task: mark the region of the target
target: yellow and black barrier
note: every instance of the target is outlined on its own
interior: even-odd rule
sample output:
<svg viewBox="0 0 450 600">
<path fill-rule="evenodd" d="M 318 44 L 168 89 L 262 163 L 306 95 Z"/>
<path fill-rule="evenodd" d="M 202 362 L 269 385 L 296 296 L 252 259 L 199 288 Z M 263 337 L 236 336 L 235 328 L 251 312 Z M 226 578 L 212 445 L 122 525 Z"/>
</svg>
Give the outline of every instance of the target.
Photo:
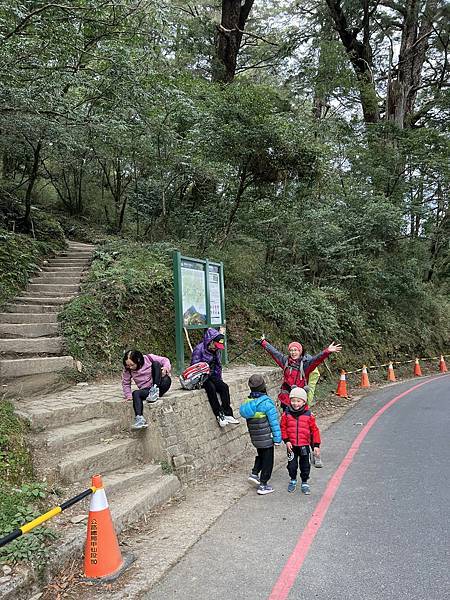
<svg viewBox="0 0 450 600">
<path fill-rule="evenodd" d="M 377 365 L 367 365 L 367 368 L 371 370 L 376 370 L 381 368 L 388 367 L 391 362 L 395 365 L 409 364 L 415 362 L 415 358 L 410 360 L 397 361 L 393 360 L 383 364 Z M 423 361 L 425 362 L 434 360 L 438 360 L 441 356 L 445 357 L 449 357 L 450 355 L 446 354 L 445 355 L 441 355 L 434 357 L 419 357 L 419 361 Z M 346 371 L 346 375 L 356 374 L 362 372 L 364 367 L 351 371 Z"/>
<path fill-rule="evenodd" d="M 53 508 L 30 522 L 14 530 L 4 537 L 0 539 L 0 548 L 24 534 L 29 532 L 36 527 L 49 520 L 96 491 L 96 488 L 93 486 L 74 497 Z"/>
</svg>

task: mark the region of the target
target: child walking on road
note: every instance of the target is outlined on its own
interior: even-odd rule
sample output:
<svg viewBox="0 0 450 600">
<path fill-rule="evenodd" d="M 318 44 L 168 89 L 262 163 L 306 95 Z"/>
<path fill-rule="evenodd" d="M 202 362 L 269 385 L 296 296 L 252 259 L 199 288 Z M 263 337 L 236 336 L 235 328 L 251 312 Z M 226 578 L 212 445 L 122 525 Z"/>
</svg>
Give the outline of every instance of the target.
<svg viewBox="0 0 450 600">
<path fill-rule="evenodd" d="M 274 459 L 274 445 L 281 444 L 281 433 L 278 418 L 278 412 L 272 399 L 267 394 L 266 387 L 263 377 L 257 373 L 250 377 L 248 384 L 251 391 L 249 396 L 240 407 L 240 415 L 247 419 L 247 424 L 251 440 L 257 451 L 254 466 L 248 480 L 254 485 L 258 486 L 257 493 L 262 496 L 275 491 L 268 483 L 272 474 Z"/>
<path fill-rule="evenodd" d="M 135 414 L 135 421 L 131 429 L 139 429 L 146 428 L 148 425 L 143 415 L 143 401 L 146 400 L 151 403 L 155 402 L 167 392 L 171 385 L 171 364 L 168 358 L 152 354 L 143 355 L 140 351 L 134 350 L 130 350 L 125 352 L 123 359 L 122 387 L 125 400 L 133 400 L 133 406 Z M 131 392 L 131 381 L 133 380 L 139 389 Z"/>
<path fill-rule="evenodd" d="M 318 428 L 314 417 L 306 403 L 307 399 L 307 393 L 303 388 L 295 387 L 290 391 L 290 406 L 287 407 L 281 418 L 281 426 L 282 438 L 286 445 L 288 456 L 288 462 L 287 467 L 290 477 L 290 481 L 288 487 L 288 492 L 294 492 L 297 485 L 297 474 L 298 468 L 300 469 L 301 485 L 301 491 L 305 494 L 310 494 L 310 487 L 307 482 L 310 474 L 310 445 L 314 448 L 313 452 L 316 460 L 320 459 L 320 445 L 321 441 L 319 428 Z"/>
</svg>

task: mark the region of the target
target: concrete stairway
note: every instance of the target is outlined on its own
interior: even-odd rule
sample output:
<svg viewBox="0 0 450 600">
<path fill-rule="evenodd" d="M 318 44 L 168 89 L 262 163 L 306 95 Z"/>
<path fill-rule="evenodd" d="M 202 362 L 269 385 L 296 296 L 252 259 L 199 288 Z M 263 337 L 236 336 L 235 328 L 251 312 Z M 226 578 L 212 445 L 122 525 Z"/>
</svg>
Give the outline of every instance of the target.
<svg viewBox="0 0 450 600">
<path fill-rule="evenodd" d="M 62 501 L 90 486 L 90 477 L 98 472 L 102 475 L 116 530 L 120 532 L 126 526 L 137 522 L 148 512 L 174 495 L 181 485 L 176 475 L 162 473 L 161 465 L 151 463 L 142 443 L 142 432 L 131 432 L 132 410 L 131 404 L 122 402 L 119 384 L 77 385 L 64 392 L 25 400 L 15 400 L 16 414 L 28 423 L 30 428 L 29 442 L 32 448 L 34 466 L 36 473 L 58 489 Z M 64 548 L 80 552 L 85 536 L 85 521 L 76 526 L 68 521 L 78 515 L 86 515 L 86 503 L 81 503 L 58 517 L 58 524 L 64 533 L 64 539 L 59 545 L 59 552 Z"/>
<path fill-rule="evenodd" d="M 57 315 L 65 303 L 78 293 L 83 274 L 90 263 L 94 246 L 75 242 L 68 242 L 68 249 L 55 257 L 45 261 L 40 271 L 30 281 L 25 291 L 6 305 L 6 312 L 0 314 L 0 378 L 6 389 L 20 395 L 21 389 L 28 391 L 33 387 L 33 383 L 40 387 L 52 378 L 42 378 L 42 374 L 53 374 L 65 368 L 73 368 L 73 358 L 64 353 L 64 344 L 58 330 Z"/>
</svg>

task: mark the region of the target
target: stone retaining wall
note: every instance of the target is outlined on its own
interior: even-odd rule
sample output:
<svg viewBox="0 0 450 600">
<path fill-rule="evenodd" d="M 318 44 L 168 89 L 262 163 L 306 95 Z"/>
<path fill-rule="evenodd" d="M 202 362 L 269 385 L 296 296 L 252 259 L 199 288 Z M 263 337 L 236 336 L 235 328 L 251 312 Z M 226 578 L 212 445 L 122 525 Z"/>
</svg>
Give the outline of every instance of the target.
<svg viewBox="0 0 450 600">
<path fill-rule="evenodd" d="M 151 407 L 145 412 L 149 425 L 143 437 L 144 453 L 144 460 L 167 461 L 182 481 L 189 482 L 211 470 L 225 466 L 237 460 L 247 452 L 253 452 L 246 425 L 246 421 L 239 416 L 239 406 L 249 393 L 247 382 L 250 375 L 260 372 L 265 378 L 269 395 L 275 400 L 281 383 L 281 369 L 264 367 L 255 367 L 251 369 L 247 368 L 237 368 L 224 371 L 224 380 L 230 387 L 231 402 L 235 416 L 241 421 L 239 425 L 228 425 L 224 428 L 219 427 L 213 414 L 204 390 L 189 392 L 181 390 L 170 391 L 163 399 L 161 406 Z"/>
</svg>

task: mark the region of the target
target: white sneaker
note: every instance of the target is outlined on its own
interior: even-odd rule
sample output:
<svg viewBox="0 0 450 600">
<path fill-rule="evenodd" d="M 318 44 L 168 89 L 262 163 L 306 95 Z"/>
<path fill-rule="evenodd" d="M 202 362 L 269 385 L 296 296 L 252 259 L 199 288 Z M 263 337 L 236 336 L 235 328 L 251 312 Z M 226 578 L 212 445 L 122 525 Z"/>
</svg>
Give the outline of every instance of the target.
<svg viewBox="0 0 450 600">
<path fill-rule="evenodd" d="M 238 424 L 241 422 L 238 420 L 233 416 L 231 416 L 225 415 L 224 418 L 227 422 L 227 423 L 232 424 Z"/>
<path fill-rule="evenodd" d="M 137 416 L 135 417 L 135 421 L 132 427 L 133 430 L 137 430 L 145 428 L 149 427 L 148 426 L 148 424 L 143 416 Z"/>
<path fill-rule="evenodd" d="M 221 428 L 226 427 L 228 424 L 228 422 L 223 414 L 219 414 L 216 418 L 218 423 Z"/>
<path fill-rule="evenodd" d="M 147 402 L 149 403 L 153 403 L 158 401 L 159 397 L 159 387 L 155 385 L 151 385 L 153 386 L 150 389 L 149 394 L 147 397 Z"/>
</svg>

